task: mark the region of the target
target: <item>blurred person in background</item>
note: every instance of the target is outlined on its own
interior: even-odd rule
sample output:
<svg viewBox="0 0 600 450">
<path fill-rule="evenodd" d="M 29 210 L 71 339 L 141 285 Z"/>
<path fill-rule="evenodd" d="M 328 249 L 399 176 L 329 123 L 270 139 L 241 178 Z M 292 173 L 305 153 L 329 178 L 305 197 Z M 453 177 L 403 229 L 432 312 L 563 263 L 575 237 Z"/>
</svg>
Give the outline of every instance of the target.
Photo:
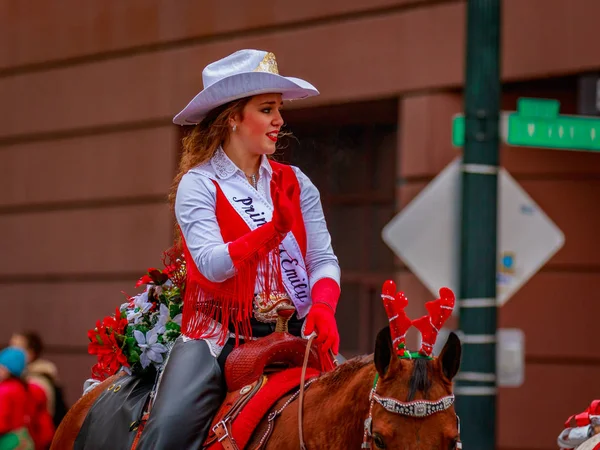
<svg viewBox="0 0 600 450">
<path fill-rule="evenodd" d="M 23 377 L 26 364 L 26 354 L 22 349 L 15 347 L 9 347 L 0 352 L 0 450 L 44 450 L 49 448 L 54 432 L 54 426 L 46 405 L 47 401 L 44 391 L 38 386 L 28 384 Z"/>
<path fill-rule="evenodd" d="M 19 333 L 15 333 L 11 338 L 10 345 L 24 350 L 27 357 L 27 364 L 24 375 L 28 382 L 36 385 L 44 390 L 47 400 L 47 405 L 48 411 L 52 417 L 55 427 L 59 425 L 68 410 L 64 398 L 64 394 L 59 383 L 58 371 L 54 363 L 48 360 L 41 358 L 44 348 L 43 342 L 38 333 L 30 331 Z"/>
</svg>

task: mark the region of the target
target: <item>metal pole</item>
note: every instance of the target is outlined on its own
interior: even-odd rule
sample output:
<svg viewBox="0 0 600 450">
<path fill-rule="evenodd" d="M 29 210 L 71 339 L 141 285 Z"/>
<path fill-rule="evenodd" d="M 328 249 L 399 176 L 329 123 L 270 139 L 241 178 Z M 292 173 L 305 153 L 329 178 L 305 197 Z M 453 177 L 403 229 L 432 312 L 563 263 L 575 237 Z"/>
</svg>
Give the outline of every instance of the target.
<svg viewBox="0 0 600 450">
<path fill-rule="evenodd" d="M 465 139 L 462 178 L 462 205 L 459 326 L 464 335 L 461 371 L 457 378 L 455 390 L 457 397 L 457 411 L 461 419 L 461 436 L 464 449 L 491 450 L 495 449 L 496 433 L 496 338 L 497 321 L 496 304 L 497 236 L 497 182 L 499 135 L 498 131 L 500 103 L 500 22 L 501 0 L 467 0 L 467 40 L 465 96 Z"/>
</svg>

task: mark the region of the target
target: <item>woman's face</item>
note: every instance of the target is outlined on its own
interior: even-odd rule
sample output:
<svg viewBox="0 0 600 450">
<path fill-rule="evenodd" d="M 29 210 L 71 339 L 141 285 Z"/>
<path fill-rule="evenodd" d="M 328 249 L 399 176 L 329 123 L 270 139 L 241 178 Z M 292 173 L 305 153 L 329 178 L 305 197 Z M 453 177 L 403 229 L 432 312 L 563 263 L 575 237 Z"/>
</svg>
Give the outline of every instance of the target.
<svg viewBox="0 0 600 450">
<path fill-rule="evenodd" d="M 28 348 L 28 344 L 27 340 L 24 335 L 17 334 L 13 334 L 8 345 L 20 348 L 26 353 L 27 363 L 33 362 L 33 352 Z"/>
<path fill-rule="evenodd" d="M 243 109 L 243 118 L 237 116 L 232 123 L 236 125 L 236 129 L 231 135 L 232 141 L 236 140 L 236 145 L 240 145 L 253 154 L 260 155 L 264 154 L 269 155 L 275 152 L 279 132 L 284 122 L 281 115 L 281 111 L 283 104 L 281 94 L 263 94 L 252 97 Z"/>
</svg>

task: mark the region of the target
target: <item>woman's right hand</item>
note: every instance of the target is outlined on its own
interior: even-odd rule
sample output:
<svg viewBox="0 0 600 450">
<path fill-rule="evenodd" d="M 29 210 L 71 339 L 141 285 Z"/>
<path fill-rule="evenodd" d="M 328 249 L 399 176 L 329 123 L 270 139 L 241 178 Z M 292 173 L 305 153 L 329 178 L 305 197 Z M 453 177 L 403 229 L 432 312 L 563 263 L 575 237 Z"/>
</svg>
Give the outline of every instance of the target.
<svg viewBox="0 0 600 450">
<path fill-rule="evenodd" d="M 271 181 L 271 192 L 273 201 L 274 211 L 272 219 L 275 228 L 279 233 L 284 234 L 288 233 L 292 228 L 294 221 L 294 217 L 293 204 L 291 200 L 295 192 L 295 184 L 290 185 L 285 192 L 283 188 L 283 173 L 281 170 L 273 171 L 273 175 Z"/>
</svg>

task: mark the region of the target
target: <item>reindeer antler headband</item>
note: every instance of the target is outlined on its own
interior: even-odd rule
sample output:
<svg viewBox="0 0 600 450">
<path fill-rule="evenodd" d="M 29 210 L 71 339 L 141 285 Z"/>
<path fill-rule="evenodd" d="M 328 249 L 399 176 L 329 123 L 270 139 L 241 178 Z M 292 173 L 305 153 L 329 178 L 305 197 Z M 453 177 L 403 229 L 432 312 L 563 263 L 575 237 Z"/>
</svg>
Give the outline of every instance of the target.
<svg viewBox="0 0 600 450">
<path fill-rule="evenodd" d="M 439 331 L 450 316 L 455 305 L 455 296 L 451 290 L 444 287 L 439 290 L 439 299 L 425 303 L 428 314 L 416 320 L 410 320 L 403 309 L 408 305 L 408 301 L 402 292 L 396 292 L 396 285 L 394 281 L 388 280 L 383 284 L 381 297 L 388 317 L 393 345 L 399 358 L 431 358 L 431 354 L 438 335 Z M 419 330 L 422 336 L 422 344 L 419 352 L 410 352 L 406 348 L 405 338 L 407 330 L 412 326 Z"/>
</svg>

